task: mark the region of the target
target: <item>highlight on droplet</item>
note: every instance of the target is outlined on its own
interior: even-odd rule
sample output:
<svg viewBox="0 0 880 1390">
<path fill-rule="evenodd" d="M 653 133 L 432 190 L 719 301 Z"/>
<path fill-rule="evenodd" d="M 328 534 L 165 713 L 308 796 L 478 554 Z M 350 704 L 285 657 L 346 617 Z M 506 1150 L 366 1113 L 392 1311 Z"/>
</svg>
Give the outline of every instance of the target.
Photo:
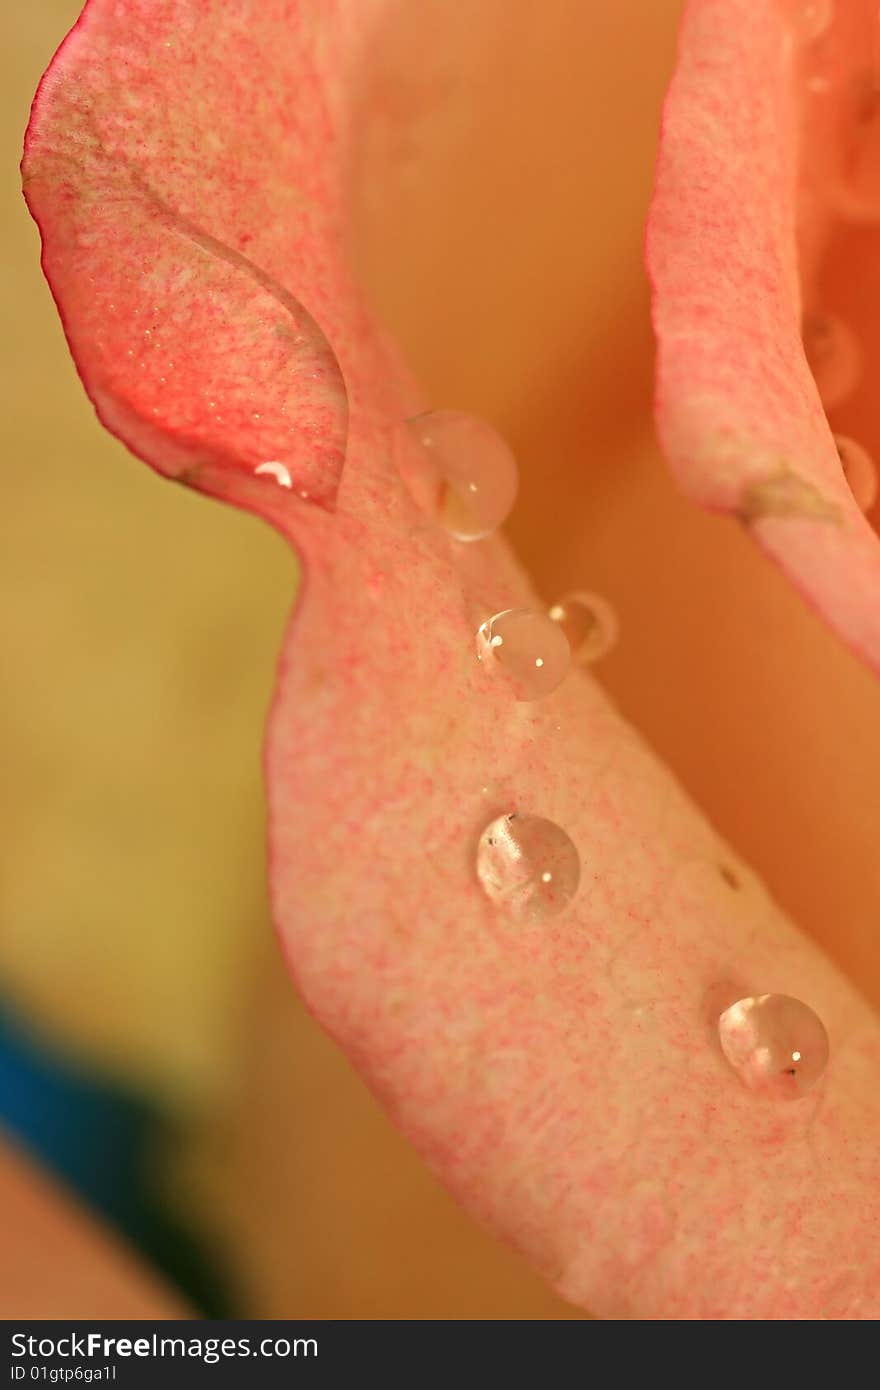
<svg viewBox="0 0 880 1390">
<path fill-rule="evenodd" d="M 267 461 L 258 465 L 254 470 L 255 475 L 271 477 L 281 486 L 288 489 L 292 489 L 292 479 L 288 468 L 279 461 Z"/>
</svg>

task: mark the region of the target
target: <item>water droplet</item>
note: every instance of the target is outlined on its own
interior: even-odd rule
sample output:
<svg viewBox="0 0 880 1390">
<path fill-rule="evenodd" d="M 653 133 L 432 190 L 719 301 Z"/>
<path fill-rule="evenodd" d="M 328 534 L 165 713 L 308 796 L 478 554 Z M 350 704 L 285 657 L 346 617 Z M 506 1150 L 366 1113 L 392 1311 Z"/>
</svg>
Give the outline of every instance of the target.
<svg viewBox="0 0 880 1390">
<path fill-rule="evenodd" d="M 518 484 L 517 467 L 513 454 L 504 440 L 488 423 L 476 417 L 457 411 L 437 411 L 422 414 L 404 422 L 395 444 L 399 469 L 417 502 L 459 541 L 476 541 L 491 535 L 506 519 L 514 503 Z"/>
<path fill-rule="evenodd" d="M 258 465 L 254 471 L 256 475 L 263 475 L 272 477 L 280 486 L 289 489 L 293 486 L 290 473 L 286 466 L 277 461 L 267 461 Z"/>
<path fill-rule="evenodd" d="M 805 317 L 802 328 L 803 344 L 808 363 L 813 374 L 822 403 L 826 410 L 834 408 L 849 396 L 858 383 L 861 370 L 861 353 L 855 334 L 843 321 L 831 314 L 814 313 Z"/>
<path fill-rule="evenodd" d="M 791 22 L 794 33 L 801 42 L 810 43 L 821 37 L 830 26 L 834 15 L 834 0 L 794 0 L 791 12 Z"/>
<path fill-rule="evenodd" d="M 580 861 L 576 847 L 565 831 L 553 822 L 537 816 L 510 813 L 492 821 L 481 834 L 477 854 L 477 876 L 488 897 L 509 915 L 520 921 L 540 921 L 561 912 L 572 900 L 577 892 L 580 876 Z"/>
<path fill-rule="evenodd" d="M 568 642 L 560 626 L 539 611 L 522 608 L 505 610 L 484 622 L 478 630 L 476 642 L 477 657 L 494 680 L 501 681 L 516 699 L 522 701 L 536 700 L 552 692 L 562 681 L 570 669 L 571 654 Z"/>
<path fill-rule="evenodd" d="M 866 71 L 840 93 L 840 108 L 835 168 L 827 184 L 827 197 L 837 214 L 850 221 L 868 223 L 880 220 L 880 72 Z"/>
<path fill-rule="evenodd" d="M 724 1011 L 719 1018 L 719 1036 L 724 1055 L 748 1087 L 782 1098 L 795 1099 L 807 1092 L 823 1075 L 829 1058 L 829 1042 L 825 1028 L 813 1010 L 797 999 L 778 993 L 740 999 Z"/>
<path fill-rule="evenodd" d="M 602 658 L 616 643 L 619 629 L 616 617 L 610 605 L 602 597 L 586 592 L 568 593 L 550 608 L 549 617 L 560 626 L 570 645 L 572 659 L 579 664 L 591 664 Z"/>
<path fill-rule="evenodd" d="M 869 512 L 874 506 L 877 496 L 878 486 L 877 471 L 873 460 L 867 451 L 859 444 L 846 436 L 834 435 L 835 441 L 841 461 L 843 471 L 856 503 L 863 512 Z"/>
</svg>

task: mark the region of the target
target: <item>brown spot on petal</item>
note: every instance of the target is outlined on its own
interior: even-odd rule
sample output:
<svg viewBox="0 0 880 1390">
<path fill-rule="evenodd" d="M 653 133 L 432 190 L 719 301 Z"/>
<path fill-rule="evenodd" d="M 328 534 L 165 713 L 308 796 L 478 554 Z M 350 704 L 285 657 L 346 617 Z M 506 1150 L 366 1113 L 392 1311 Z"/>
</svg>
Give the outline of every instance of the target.
<svg viewBox="0 0 880 1390">
<path fill-rule="evenodd" d="M 768 517 L 803 518 L 840 524 L 841 516 L 838 506 L 823 496 L 813 484 L 792 470 L 783 467 L 778 473 L 764 479 L 750 483 L 744 490 L 738 510 L 739 517 L 745 524 L 749 525 Z"/>
<path fill-rule="evenodd" d="M 720 875 L 725 883 L 732 889 L 737 891 L 741 888 L 741 883 L 739 877 L 731 867 L 723 862 L 718 865 Z"/>
</svg>

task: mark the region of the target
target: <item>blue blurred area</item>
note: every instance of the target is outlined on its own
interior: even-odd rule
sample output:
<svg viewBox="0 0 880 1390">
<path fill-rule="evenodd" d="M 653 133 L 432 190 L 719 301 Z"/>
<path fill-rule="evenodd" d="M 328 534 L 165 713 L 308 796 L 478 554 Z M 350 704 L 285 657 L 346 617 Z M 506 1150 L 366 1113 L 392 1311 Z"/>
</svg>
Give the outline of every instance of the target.
<svg viewBox="0 0 880 1390">
<path fill-rule="evenodd" d="M 0 1123 L 87 1205 L 117 1229 L 201 1311 L 213 1317 L 229 1316 L 225 1291 L 209 1260 L 190 1235 L 171 1219 L 157 1198 L 152 1179 L 156 1158 L 169 1143 L 168 1125 L 158 1110 L 132 1091 L 111 1083 L 65 1061 L 56 1050 L 40 1040 L 0 1000 Z"/>
</svg>

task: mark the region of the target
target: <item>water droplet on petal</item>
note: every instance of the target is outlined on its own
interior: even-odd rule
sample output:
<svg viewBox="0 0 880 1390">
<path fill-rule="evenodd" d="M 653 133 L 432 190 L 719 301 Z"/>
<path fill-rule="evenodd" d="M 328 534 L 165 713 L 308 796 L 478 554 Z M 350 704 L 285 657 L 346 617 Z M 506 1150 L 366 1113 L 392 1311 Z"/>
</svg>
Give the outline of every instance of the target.
<svg viewBox="0 0 880 1390">
<path fill-rule="evenodd" d="M 801 42 L 807 43 L 815 41 L 823 35 L 830 26 L 834 15 L 834 0 L 794 0 L 791 11 L 791 22 L 794 33 Z"/>
<path fill-rule="evenodd" d="M 475 541 L 485 538 L 502 525 L 511 511 L 517 492 L 518 476 L 515 458 L 504 440 L 486 421 L 458 411 L 436 411 L 422 414 L 404 422 L 396 444 L 398 467 L 419 505 L 460 541 Z"/>
<path fill-rule="evenodd" d="M 568 641 L 560 626 L 542 612 L 522 608 L 505 610 L 484 622 L 478 630 L 476 642 L 477 657 L 494 680 L 501 681 L 516 699 L 522 701 L 536 700 L 552 692 L 562 681 L 570 669 L 571 655 Z"/>
<path fill-rule="evenodd" d="M 724 1055 L 748 1087 L 780 1098 L 795 1099 L 807 1092 L 823 1076 L 829 1057 L 829 1042 L 825 1028 L 813 1010 L 797 999 L 781 994 L 767 994 L 739 1000 L 724 1011 L 719 1018 L 719 1036 Z"/>
<path fill-rule="evenodd" d="M 836 167 L 827 183 L 826 196 L 840 217 L 858 223 L 870 223 L 880 220 L 880 73 L 869 71 L 864 73 L 842 93 L 837 148 Z"/>
<path fill-rule="evenodd" d="M 878 484 L 876 467 L 869 453 L 859 444 L 846 436 L 834 435 L 835 441 L 841 461 L 843 471 L 856 503 L 863 512 L 869 512 L 873 507 L 877 498 Z"/>
<path fill-rule="evenodd" d="M 608 602 L 599 596 L 585 592 L 568 593 L 550 608 L 549 617 L 560 626 L 570 645 L 572 660 L 583 665 L 594 663 L 603 657 L 616 643 L 619 631 L 616 615 Z"/>
<path fill-rule="evenodd" d="M 858 383 L 861 371 L 861 352 L 855 334 L 843 321 L 831 314 L 813 313 L 805 317 L 802 328 L 804 348 L 808 363 L 813 374 L 822 403 L 826 410 L 832 409 L 850 395 Z"/>
<path fill-rule="evenodd" d="M 562 911 L 574 898 L 580 881 L 580 860 L 576 847 L 565 831 L 552 821 L 536 816 L 511 813 L 493 820 L 481 834 L 477 854 L 477 876 L 488 897 L 507 914 L 519 921 L 541 921 Z"/>
</svg>

